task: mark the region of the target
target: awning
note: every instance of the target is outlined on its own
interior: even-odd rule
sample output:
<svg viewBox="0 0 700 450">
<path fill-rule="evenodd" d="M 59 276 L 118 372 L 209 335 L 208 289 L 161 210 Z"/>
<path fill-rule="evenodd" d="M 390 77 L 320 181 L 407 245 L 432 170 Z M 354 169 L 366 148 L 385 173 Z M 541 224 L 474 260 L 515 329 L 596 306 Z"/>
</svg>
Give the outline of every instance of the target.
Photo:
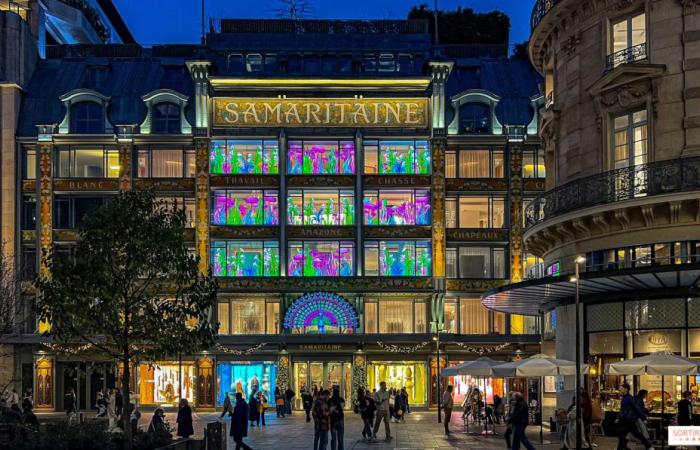
<svg viewBox="0 0 700 450">
<path fill-rule="evenodd" d="M 588 302 L 606 300 L 639 299 L 647 299 L 674 296 L 696 295 L 700 280 L 700 263 L 654 266 L 580 273 L 579 287 L 580 302 Z M 501 312 L 535 316 L 550 305 L 572 303 L 575 298 L 575 284 L 570 280 L 571 274 L 529 280 L 504 286 L 485 292 L 482 296 L 482 304 L 490 309 Z"/>
</svg>

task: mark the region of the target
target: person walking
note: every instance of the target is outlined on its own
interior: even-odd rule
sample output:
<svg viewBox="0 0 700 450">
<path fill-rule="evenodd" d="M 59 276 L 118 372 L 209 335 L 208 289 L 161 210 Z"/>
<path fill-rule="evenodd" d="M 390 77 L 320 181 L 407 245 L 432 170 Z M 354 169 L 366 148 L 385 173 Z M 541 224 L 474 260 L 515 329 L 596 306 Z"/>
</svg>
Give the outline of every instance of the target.
<svg viewBox="0 0 700 450">
<path fill-rule="evenodd" d="M 276 412 L 278 419 L 279 417 L 283 417 L 285 416 L 284 405 L 284 397 L 278 385 L 277 387 L 276 385 L 274 395 L 276 408 Z"/>
<path fill-rule="evenodd" d="M 235 450 L 253 450 L 248 445 L 243 442 L 243 438 L 247 436 L 248 426 L 248 416 L 249 418 L 248 406 L 240 392 L 236 392 L 235 396 L 236 402 L 232 413 L 230 435 L 233 439 L 236 445 Z"/>
<path fill-rule="evenodd" d="M 340 396 L 339 387 L 334 385 L 333 393 L 328 402 L 330 412 L 331 436 L 331 450 L 344 450 L 344 415 L 345 399 Z"/>
<path fill-rule="evenodd" d="M 374 400 L 363 388 L 360 392 L 358 395 L 358 410 L 361 416 L 364 425 L 362 433 L 363 438 L 367 440 L 372 440 L 372 426 L 375 414 L 376 408 Z"/>
<path fill-rule="evenodd" d="M 444 431 L 446 435 L 450 433 L 449 429 L 449 425 L 451 418 L 452 412 L 454 405 L 453 394 L 452 396 L 453 387 L 452 385 L 448 385 L 446 390 L 443 395 L 442 400 L 442 405 L 444 412 Z"/>
<path fill-rule="evenodd" d="M 223 409 L 220 418 L 223 418 L 228 412 L 229 416 L 232 412 L 232 405 L 230 397 L 228 392 L 226 392 L 223 404 Z"/>
<path fill-rule="evenodd" d="M 405 387 L 402 387 L 401 391 L 402 403 L 405 409 L 405 413 L 408 414 L 410 413 L 409 396 Z"/>
<path fill-rule="evenodd" d="M 325 389 L 321 391 L 312 408 L 312 414 L 314 422 L 314 450 L 326 450 L 328 442 L 328 433 L 330 429 L 330 418 L 331 414 L 328 402 L 330 393 Z"/>
<path fill-rule="evenodd" d="M 292 413 L 292 405 L 293 399 L 296 395 L 296 394 L 288 385 L 285 391 L 284 396 L 285 404 L 284 402 L 285 409 L 285 413 L 291 415 Z"/>
<path fill-rule="evenodd" d="M 188 404 L 187 399 L 182 398 L 184 399 L 180 399 L 178 412 L 176 421 L 178 425 L 177 435 L 184 438 L 188 438 L 194 434 L 193 427 L 192 411 Z"/>
<path fill-rule="evenodd" d="M 380 383 L 380 389 L 375 394 L 376 418 L 373 430 L 373 440 L 377 440 L 377 432 L 382 421 L 384 421 L 385 435 L 385 440 L 389 441 L 392 439 L 389 421 L 390 417 L 390 410 L 389 401 L 390 395 L 387 389 L 385 380 Z"/>
<path fill-rule="evenodd" d="M 627 446 L 627 435 L 631 433 L 635 437 L 639 440 L 647 450 L 653 449 L 648 440 L 640 432 L 637 425 L 638 419 L 645 420 L 647 416 L 646 412 L 639 404 L 637 400 L 630 395 L 630 387 L 628 383 L 623 383 L 620 388 L 620 392 L 622 396 L 620 407 L 619 420 L 618 450 L 625 450 Z"/>
<path fill-rule="evenodd" d="M 71 416 L 77 412 L 76 407 L 77 400 L 76 395 L 74 388 L 70 387 L 64 397 L 64 409 L 70 421 Z"/>
<path fill-rule="evenodd" d="M 691 400 L 691 391 L 685 391 L 681 394 L 682 398 L 677 404 L 677 422 L 678 426 L 693 426 L 693 406 Z"/>
<path fill-rule="evenodd" d="M 114 411 L 116 415 L 117 418 L 121 417 L 123 410 L 123 396 L 121 390 L 117 387 L 114 393 Z"/>
<path fill-rule="evenodd" d="M 307 423 L 311 421 L 311 409 L 313 405 L 314 399 L 309 390 L 303 388 L 301 397 L 303 406 L 306 414 L 306 421 Z"/>
<path fill-rule="evenodd" d="M 265 412 L 268 406 L 268 400 L 264 395 L 262 391 L 257 391 L 256 398 L 258 412 L 259 412 L 257 420 L 257 424 L 260 428 L 262 422 L 262 426 L 265 426 Z"/>
<path fill-rule="evenodd" d="M 8 401 L 9 406 L 16 405 L 20 406 L 20 397 L 16 389 L 14 387 L 9 394 Z"/>
<path fill-rule="evenodd" d="M 257 426 L 260 421 L 260 413 L 258 407 L 258 400 L 254 394 L 250 396 L 248 403 L 248 412 L 249 416 L 250 426 L 253 427 Z"/>
<path fill-rule="evenodd" d="M 583 424 L 583 435 L 586 442 L 591 443 L 591 428 L 593 411 L 592 410 L 592 402 L 590 397 L 588 393 L 585 389 L 581 388 L 579 392 L 579 400 L 581 411 L 581 417 Z"/>
<path fill-rule="evenodd" d="M 526 429 L 529 422 L 529 414 L 528 407 L 521 393 L 517 392 L 514 395 L 515 402 L 511 413 L 508 420 L 509 425 L 512 427 L 512 439 L 511 450 L 519 450 L 520 444 L 524 445 L 527 450 L 534 450 L 535 448 L 528 439 L 526 435 Z"/>
</svg>

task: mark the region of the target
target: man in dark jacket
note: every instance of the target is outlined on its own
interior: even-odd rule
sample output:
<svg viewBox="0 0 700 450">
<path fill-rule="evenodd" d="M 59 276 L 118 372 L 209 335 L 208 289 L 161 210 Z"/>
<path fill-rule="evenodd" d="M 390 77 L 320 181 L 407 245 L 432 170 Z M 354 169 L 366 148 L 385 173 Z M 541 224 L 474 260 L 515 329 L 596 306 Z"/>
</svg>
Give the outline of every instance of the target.
<svg viewBox="0 0 700 450">
<path fill-rule="evenodd" d="M 302 399 L 303 407 L 305 411 L 306 415 L 306 422 L 310 422 L 312 420 L 310 415 L 312 406 L 314 401 L 313 397 L 309 391 L 303 388 L 302 393 Z"/>
<path fill-rule="evenodd" d="M 527 450 L 536 450 L 530 442 L 526 435 L 526 428 L 529 422 L 528 408 L 521 393 L 517 392 L 514 394 L 515 398 L 515 402 L 512 413 L 510 415 L 508 421 L 513 430 L 511 450 L 517 450 L 520 448 L 520 444 L 523 444 Z"/>
<path fill-rule="evenodd" d="M 296 395 L 289 385 L 285 391 L 285 404 L 285 408 L 286 414 L 292 415 L 292 403 L 293 399 Z"/>
<path fill-rule="evenodd" d="M 691 391 L 684 391 L 682 394 L 682 399 L 678 402 L 677 407 L 677 422 L 679 426 L 689 426 L 693 425 L 693 406 L 690 400 L 691 396 Z"/>
<path fill-rule="evenodd" d="M 251 450 L 251 448 L 243 442 L 243 438 L 247 436 L 248 422 L 248 406 L 243 398 L 242 394 L 237 392 L 236 395 L 236 403 L 232 414 L 230 434 L 236 444 L 235 450 Z"/>
<path fill-rule="evenodd" d="M 620 386 L 620 392 L 622 395 L 619 417 L 619 436 L 617 450 L 625 450 L 627 447 L 627 435 L 631 433 L 635 437 L 642 443 L 646 450 L 653 449 L 653 448 L 645 437 L 640 432 L 637 425 L 637 419 L 645 420 L 647 416 L 647 412 L 640 406 L 638 401 L 630 395 L 630 388 L 629 384 L 625 383 Z"/>
</svg>

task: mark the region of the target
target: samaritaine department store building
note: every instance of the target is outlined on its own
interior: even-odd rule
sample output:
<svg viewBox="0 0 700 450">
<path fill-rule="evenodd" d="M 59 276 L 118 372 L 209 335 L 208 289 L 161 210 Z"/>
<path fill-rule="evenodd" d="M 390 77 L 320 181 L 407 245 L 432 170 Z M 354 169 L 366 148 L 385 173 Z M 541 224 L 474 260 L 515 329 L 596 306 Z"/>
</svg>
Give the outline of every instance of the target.
<svg viewBox="0 0 700 450">
<path fill-rule="evenodd" d="M 424 21 L 222 21 L 214 23 L 205 46 L 156 46 L 62 47 L 57 57 L 41 61 L 23 100 L 18 136 L 21 180 L 16 233 L 22 267 L 41 271 L 37 255 L 49 246 L 68 253 L 84 214 L 121 190 L 153 188 L 163 198 L 188 212 L 192 250 L 201 257 L 201 269 L 217 276 L 220 293 L 215 320 L 219 321 L 220 344 L 204 353 L 184 357 L 181 372 L 175 360 L 136 367 L 133 389 L 140 405 L 174 405 L 179 392 L 200 407 L 219 406 L 226 392 L 254 393 L 288 385 L 298 393 L 304 387 L 338 385 L 347 398 L 362 385 L 373 389 L 382 380 L 392 387 L 407 387 L 412 405 L 428 407 L 436 403 L 438 329 L 441 367 L 487 355 L 504 360 L 538 352 L 540 330 L 537 318 L 491 312 L 481 305 L 480 294 L 511 279 L 522 280 L 537 261 L 522 251 L 523 204 L 544 188 L 544 166 L 537 133 L 540 81 L 527 61 L 481 55 L 472 47 L 434 47 Z M 114 386 L 117 369 L 110 361 L 84 363 L 85 356 L 44 343 L 33 329 L 17 341 L 22 389 L 33 389 L 38 408 L 61 409 L 64 390 L 75 387 L 81 409 L 90 409 L 98 389 Z M 451 378 L 460 400 L 472 380 Z M 503 393 L 503 384 L 486 385 L 488 395 Z"/>
</svg>

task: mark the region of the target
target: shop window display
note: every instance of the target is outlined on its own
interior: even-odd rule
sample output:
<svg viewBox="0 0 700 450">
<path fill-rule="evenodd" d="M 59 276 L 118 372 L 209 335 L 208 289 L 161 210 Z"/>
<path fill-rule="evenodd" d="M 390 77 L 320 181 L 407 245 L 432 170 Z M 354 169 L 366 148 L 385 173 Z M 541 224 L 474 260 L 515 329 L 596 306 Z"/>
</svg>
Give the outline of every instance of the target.
<svg viewBox="0 0 700 450">
<path fill-rule="evenodd" d="M 227 392 L 232 400 L 235 404 L 235 393 L 241 393 L 244 397 L 247 400 L 260 390 L 267 397 L 270 404 L 274 404 L 274 398 L 275 382 L 277 374 L 276 365 L 272 362 L 222 362 L 217 365 L 217 374 L 219 390 L 217 394 L 217 405 L 222 405 Z"/>
<path fill-rule="evenodd" d="M 339 190 L 289 190 L 287 200 L 287 224 L 292 225 L 333 225 L 348 226 L 354 224 L 354 191 Z"/>
<path fill-rule="evenodd" d="M 477 378 L 466 375 L 461 376 L 449 377 L 449 384 L 453 386 L 453 396 L 455 404 L 461 404 L 465 399 L 470 387 L 478 388 L 482 394 L 482 399 L 485 394 L 484 401 L 489 404 L 493 404 L 493 396 L 498 395 L 504 399 L 504 390 L 503 379 L 495 378 Z M 463 361 L 459 362 L 453 361 L 448 365 L 455 366 L 463 363 Z"/>
<path fill-rule="evenodd" d="M 391 388 L 400 389 L 405 387 L 409 396 L 409 403 L 412 405 L 425 405 L 427 400 L 426 397 L 426 367 L 425 363 L 420 362 L 381 362 L 383 363 L 370 364 L 367 369 L 368 383 L 367 385 L 369 390 L 378 389 L 381 381 L 385 381 L 388 389 Z"/>
<path fill-rule="evenodd" d="M 320 277 L 327 276 L 335 277 L 340 276 L 352 276 L 354 272 L 353 266 L 354 254 L 354 246 L 353 242 L 323 241 L 293 241 L 289 243 L 288 260 L 288 276 Z"/>
<path fill-rule="evenodd" d="M 230 277 L 239 276 L 244 277 L 279 276 L 280 272 L 279 263 L 279 244 L 274 241 L 212 241 L 211 248 L 211 261 L 213 276 Z"/>
<path fill-rule="evenodd" d="M 213 192 L 212 217 L 212 225 L 231 225 L 235 226 L 246 225 L 279 225 L 278 192 L 274 191 L 251 190 L 247 191 L 217 190 Z"/>
<path fill-rule="evenodd" d="M 210 149 L 210 173 L 215 174 L 279 174 L 278 163 L 279 151 L 277 141 L 233 140 L 216 140 L 211 142 Z"/>
<path fill-rule="evenodd" d="M 365 267 L 375 269 L 365 271 L 367 276 L 431 276 L 431 246 L 429 241 L 386 241 L 372 242 L 365 242 Z"/>
<path fill-rule="evenodd" d="M 288 155 L 287 174 L 294 174 L 313 175 L 320 174 L 355 174 L 355 162 L 354 158 L 355 150 L 353 141 L 290 141 L 288 145 Z"/>
<path fill-rule="evenodd" d="M 367 141 L 364 143 L 365 161 L 365 174 L 409 174 L 430 175 L 431 163 L 430 148 L 427 141 L 414 141 Z"/>
<path fill-rule="evenodd" d="M 157 363 L 153 365 L 143 364 L 139 366 L 138 383 L 139 402 L 143 405 L 151 404 L 170 405 L 174 406 L 180 401 L 180 366 L 176 363 Z M 191 404 L 194 400 L 194 391 L 196 382 L 195 377 L 195 367 L 193 362 L 183 362 L 181 369 L 182 377 L 182 398 L 187 399 Z"/>
<path fill-rule="evenodd" d="M 399 191 L 365 191 L 363 198 L 364 222 L 367 225 L 429 225 L 431 208 L 430 201 L 430 192 L 426 190 L 403 190 Z"/>
</svg>

